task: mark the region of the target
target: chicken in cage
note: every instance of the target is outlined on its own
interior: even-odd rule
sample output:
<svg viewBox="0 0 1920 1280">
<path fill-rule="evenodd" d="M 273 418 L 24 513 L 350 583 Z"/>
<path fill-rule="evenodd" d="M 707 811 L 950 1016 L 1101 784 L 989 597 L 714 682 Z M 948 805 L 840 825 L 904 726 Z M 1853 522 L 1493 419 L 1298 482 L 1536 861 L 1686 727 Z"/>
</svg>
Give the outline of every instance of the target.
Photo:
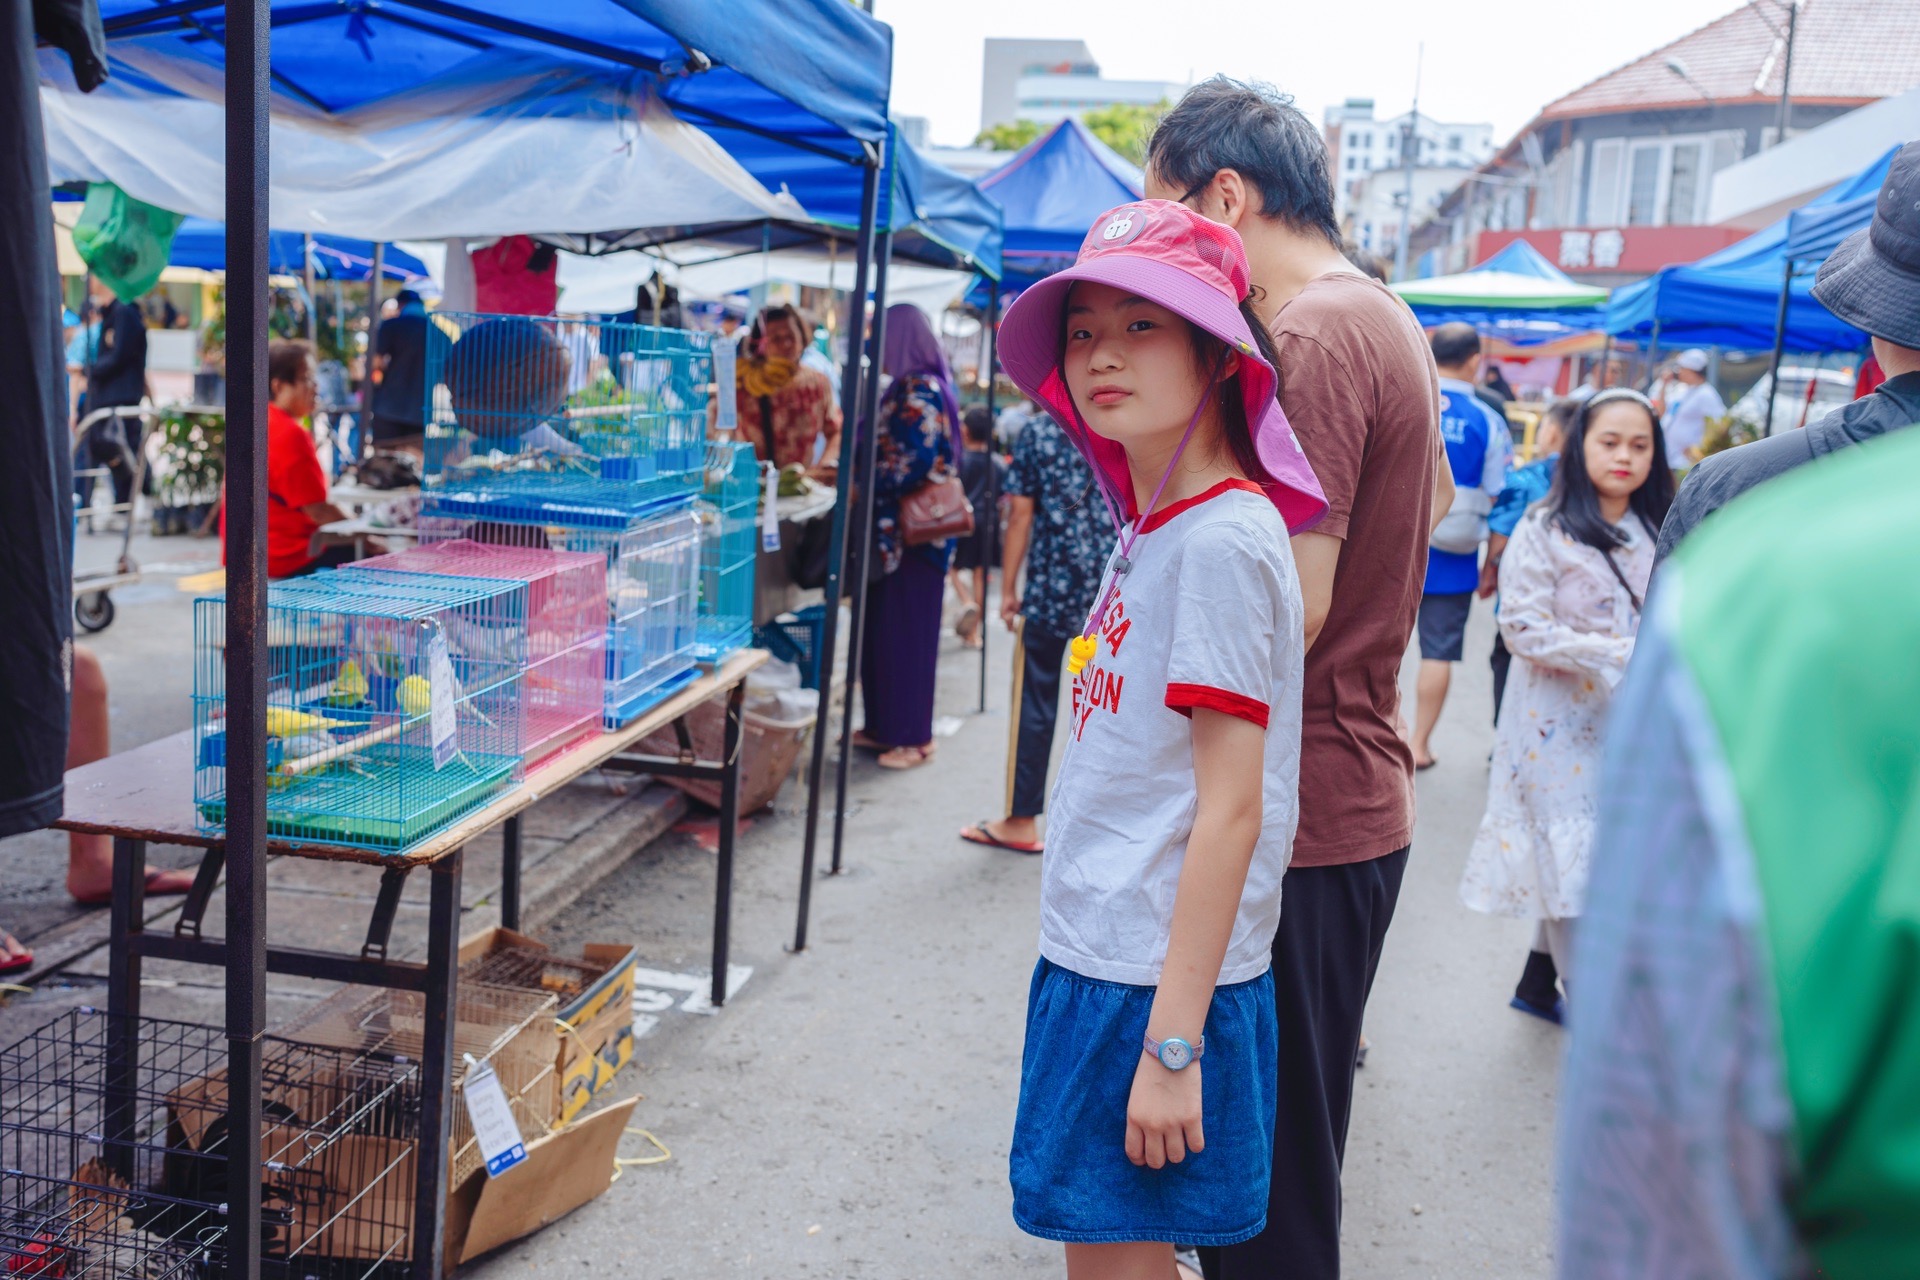
<svg viewBox="0 0 1920 1280">
<path fill-rule="evenodd" d="M 342 574 L 421 574 L 527 583 L 526 666 L 522 687 L 526 761 L 533 766 L 601 728 L 608 628 L 607 569 L 604 557 L 596 553 L 507 546 L 455 538 L 360 561 L 342 569 Z"/>
<path fill-rule="evenodd" d="M 625 323 L 444 312 L 436 313 L 427 354 L 426 481 L 453 515 L 510 521 L 618 524 L 671 506 L 699 492 L 704 461 L 707 388 L 712 376 L 709 335 Z"/>
<path fill-rule="evenodd" d="M 759 545 L 758 514 L 762 472 L 754 448 L 746 443 L 717 443 L 710 447 L 701 500 L 695 506 L 701 522 L 701 560 L 696 655 L 702 662 L 716 662 L 750 643 L 753 629 L 755 574 Z"/>
<path fill-rule="evenodd" d="M 453 823 L 523 776 L 525 743 L 523 682 L 529 659 L 528 586 L 523 581 L 334 571 L 271 585 L 268 597 L 267 803 L 269 832 L 284 839 L 394 852 L 409 848 Z M 209 596 L 195 602 L 195 803 L 203 829 L 219 830 L 224 823 L 226 792 L 225 599 Z"/>
<path fill-rule="evenodd" d="M 701 519 L 689 506 L 611 528 L 534 522 L 480 521 L 445 513 L 438 495 L 428 494 L 416 527 L 423 545 L 460 539 L 500 545 L 588 552 L 600 557 L 606 566 L 607 606 L 607 644 L 603 714 L 605 728 L 619 728 L 692 679 L 697 667 L 698 600 L 701 566 Z"/>
</svg>

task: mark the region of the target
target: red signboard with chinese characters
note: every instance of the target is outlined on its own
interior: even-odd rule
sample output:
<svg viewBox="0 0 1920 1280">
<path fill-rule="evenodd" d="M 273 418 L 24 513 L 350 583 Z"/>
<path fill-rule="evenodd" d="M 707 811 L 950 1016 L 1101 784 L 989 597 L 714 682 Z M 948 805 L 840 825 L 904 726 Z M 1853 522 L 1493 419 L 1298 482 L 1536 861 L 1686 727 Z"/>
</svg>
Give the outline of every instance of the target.
<svg viewBox="0 0 1920 1280">
<path fill-rule="evenodd" d="M 1473 261 L 1481 263 L 1515 240 L 1525 240 L 1569 275 L 1598 274 L 1650 274 L 1665 266 L 1694 262 L 1753 233 L 1736 228 L 1704 226 L 1575 227 L 1545 230 L 1483 232 L 1478 234 Z"/>
</svg>

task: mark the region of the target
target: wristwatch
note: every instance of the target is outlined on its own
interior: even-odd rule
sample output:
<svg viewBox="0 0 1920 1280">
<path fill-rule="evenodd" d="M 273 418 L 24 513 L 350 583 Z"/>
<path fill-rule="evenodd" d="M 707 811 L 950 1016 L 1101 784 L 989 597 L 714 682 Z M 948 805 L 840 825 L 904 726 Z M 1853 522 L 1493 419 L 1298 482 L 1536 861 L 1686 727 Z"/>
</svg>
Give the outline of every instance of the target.
<svg viewBox="0 0 1920 1280">
<path fill-rule="evenodd" d="M 1179 1071 L 1202 1057 L 1204 1050 L 1204 1035 L 1196 1045 L 1176 1037 L 1170 1037 L 1163 1041 L 1157 1041 L 1149 1034 L 1144 1037 L 1144 1052 L 1157 1059 L 1168 1071 Z"/>
</svg>

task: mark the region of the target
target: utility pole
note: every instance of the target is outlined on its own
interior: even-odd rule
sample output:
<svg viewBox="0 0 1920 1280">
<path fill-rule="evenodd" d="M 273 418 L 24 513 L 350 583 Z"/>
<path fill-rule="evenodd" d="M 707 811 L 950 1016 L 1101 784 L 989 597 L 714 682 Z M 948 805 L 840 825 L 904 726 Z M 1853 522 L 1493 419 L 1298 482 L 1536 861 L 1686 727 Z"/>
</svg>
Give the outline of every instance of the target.
<svg viewBox="0 0 1920 1280">
<path fill-rule="evenodd" d="M 1405 168 L 1404 191 L 1395 261 L 1394 277 L 1397 282 L 1407 279 L 1412 217 L 1414 213 L 1414 172 L 1419 156 L 1418 122 L 1419 116 L 1419 98 L 1424 55 L 1424 42 L 1417 47 L 1416 76 L 1412 106 L 1402 148 L 1402 163 Z"/>
<path fill-rule="evenodd" d="M 1782 80 L 1776 132 L 1776 146 L 1787 141 L 1791 107 L 1790 81 L 1798 14 L 1802 0 L 1786 0 L 1788 15 L 1782 74 Z"/>
</svg>

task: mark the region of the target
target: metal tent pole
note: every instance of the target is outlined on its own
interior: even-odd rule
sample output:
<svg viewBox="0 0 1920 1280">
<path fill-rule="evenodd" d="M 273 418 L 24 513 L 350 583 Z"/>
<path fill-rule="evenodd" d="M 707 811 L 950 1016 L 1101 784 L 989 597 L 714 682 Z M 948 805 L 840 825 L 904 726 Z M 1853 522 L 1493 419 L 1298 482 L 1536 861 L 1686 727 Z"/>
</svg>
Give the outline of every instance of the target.
<svg viewBox="0 0 1920 1280">
<path fill-rule="evenodd" d="M 227 757 L 225 832 L 226 868 L 226 1030 L 228 1043 L 227 1274 L 237 1280 L 259 1280 L 261 1251 L 261 1083 L 265 1004 L 267 700 L 266 570 L 267 456 L 264 414 L 267 401 L 270 0 L 225 0 L 227 371 L 226 671 Z"/>
<path fill-rule="evenodd" d="M 989 420 L 988 462 L 986 482 L 986 512 L 977 515 L 977 519 L 989 521 L 989 533 L 983 552 L 984 569 L 982 598 L 979 604 L 981 615 L 979 626 L 980 648 L 980 713 L 987 710 L 988 638 L 991 629 L 988 624 L 987 598 L 991 593 L 993 561 L 997 557 L 999 528 L 993 423 L 996 406 L 997 378 L 997 327 L 1000 283 L 994 281 L 990 290 L 989 305 L 985 318 L 988 329 L 987 387 L 986 409 Z M 1009 588 L 1003 580 L 1002 593 Z"/>
<path fill-rule="evenodd" d="M 311 233 L 303 233 L 303 283 L 306 294 L 307 322 L 307 341 L 317 347 L 318 329 L 316 281 L 313 252 L 314 244 Z"/>
<path fill-rule="evenodd" d="M 851 755 L 853 703 L 852 691 L 861 667 L 868 579 L 868 558 L 872 551 L 872 528 L 875 503 L 874 486 L 879 428 L 877 418 L 885 334 L 888 278 L 892 245 L 890 217 L 878 236 L 873 320 L 869 342 L 870 365 L 862 396 L 861 417 L 867 436 L 857 455 L 859 472 L 854 478 L 859 510 L 851 514 L 848 572 L 853 592 L 840 741 L 842 745 L 836 765 L 836 789 L 830 874 L 842 873 L 847 784 Z"/>
<path fill-rule="evenodd" d="M 1660 350 L 1661 321 L 1656 317 L 1650 334 L 1647 355 L 1648 366 L 1643 392 L 1650 392 L 1652 388 Z"/>
<path fill-rule="evenodd" d="M 1770 366 L 1769 380 L 1770 384 L 1762 436 L 1771 437 L 1773 425 L 1783 351 L 1788 319 L 1793 271 L 1793 259 L 1787 258 L 1784 263 L 1782 285 L 1777 309 L 1775 334 Z"/>
<path fill-rule="evenodd" d="M 805 950 L 816 849 L 827 729 L 830 714 L 833 683 L 833 655 L 837 652 L 839 604 L 844 592 L 844 560 L 862 367 L 868 280 L 873 251 L 879 176 L 877 163 L 865 166 L 853 288 L 849 300 L 841 394 L 842 426 L 825 589 L 826 608 L 821 639 L 816 720 L 808 771 L 808 797 L 799 900 L 793 951 Z"/>
<path fill-rule="evenodd" d="M 373 257 L 368 286 L 368 300 L 369 318 L 364 367 L 363 398 L 359 453 L 364 455 L 372 451 L 372 428 L 378 337 L 381 321 L 381 293 L 384 271 L 384 242 L 375 241 L 373 245 Z"/>
</svg>

